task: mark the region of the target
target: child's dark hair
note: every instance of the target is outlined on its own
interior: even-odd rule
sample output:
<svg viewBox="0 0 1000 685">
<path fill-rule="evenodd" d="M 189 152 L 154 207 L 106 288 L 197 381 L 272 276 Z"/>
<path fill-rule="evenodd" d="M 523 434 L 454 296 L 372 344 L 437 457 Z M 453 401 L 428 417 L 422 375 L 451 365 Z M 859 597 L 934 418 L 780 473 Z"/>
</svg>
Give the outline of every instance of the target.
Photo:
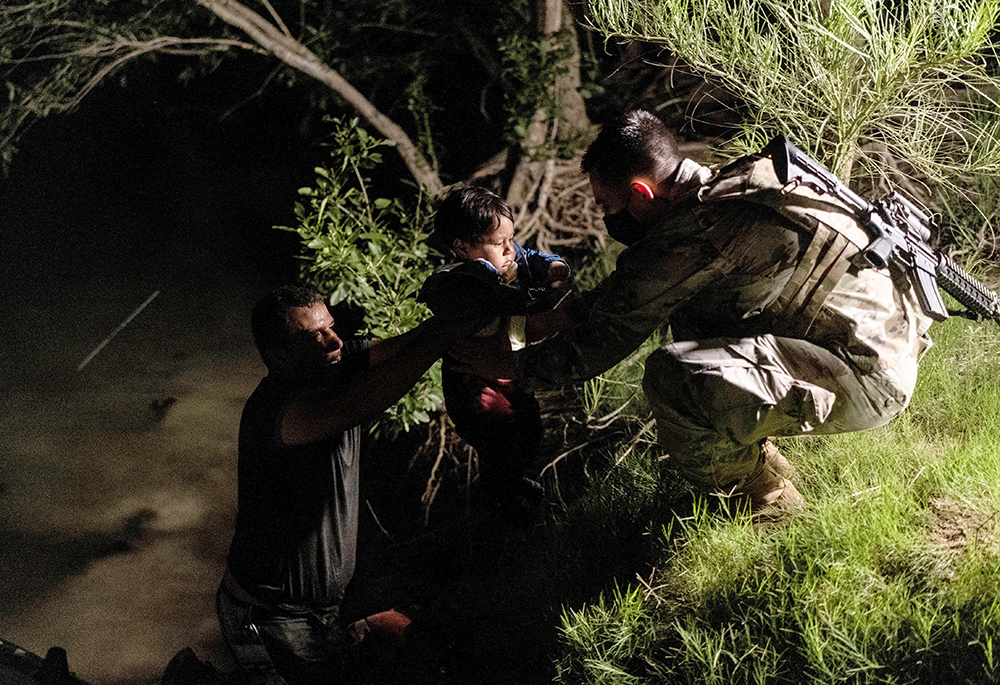
<svg viewBox="0 0 1000 685">
<path fill-rule="evenodd" d="M 456 240 L 462 240 L 469 244 L 476 244 L 496 228 L 501 216 L 513 221 L 512 211 L 505 200 L 486 188 L 462 184 L 452 189 L 438 207 L 435 219 L 435 237 L 443 247 L 450 249 Z"/>
</svg>

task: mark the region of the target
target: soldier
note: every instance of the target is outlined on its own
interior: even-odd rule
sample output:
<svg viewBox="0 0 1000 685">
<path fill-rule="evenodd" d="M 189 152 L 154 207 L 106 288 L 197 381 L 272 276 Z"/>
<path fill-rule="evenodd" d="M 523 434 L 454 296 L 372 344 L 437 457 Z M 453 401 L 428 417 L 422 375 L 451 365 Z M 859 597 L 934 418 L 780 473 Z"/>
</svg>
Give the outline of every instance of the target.
<svg viewBox="0 0 1000 685">
<path fill-rule="evenodd" d="M 595 288 L 564 303 L 560 334 L 536 346 L 491 359 L 457 354 L 466 367 L 483 373 L 516 375 L 528 389 L 578 382 L 596 376 L 624 359 L 655 331 L 669 325 L 673 340 L 647 358 L 643 386 L 656 420 L 658 439 L 676 469 L 691 482 L 749 509 L 756 523 L 776 518 L 802 505 L 802 498 L 789 478 L 789 466 L 768 436 L 841 433 L 884 425 L 907 405 L 914 389 L 919 359 L 931 344 L 925 333 L 931 322 L 921 311 L 908 284 L 890 270 L 857 269 L 849 259 L 867 243 L 867 237 L 835 201 L 808 196 L 810 191 L 782 192 L 769 159 L 751 155 L 716 172 L 680 155 L 670 130 L 651 112 L 634 110 L 605 125 L 583 158 L 582 169 L 588 174 L 610 236 L 628 246 L 617 258 L 616 270 Z"/>
</svg>

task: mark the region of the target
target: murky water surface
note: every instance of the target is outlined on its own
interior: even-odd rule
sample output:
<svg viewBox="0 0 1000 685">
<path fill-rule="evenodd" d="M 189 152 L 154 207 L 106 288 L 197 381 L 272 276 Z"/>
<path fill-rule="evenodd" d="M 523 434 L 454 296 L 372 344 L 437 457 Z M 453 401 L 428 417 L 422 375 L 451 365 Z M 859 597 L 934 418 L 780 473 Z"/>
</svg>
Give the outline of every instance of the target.
<svg viewBox="0 0 1000 685">
<path fill-rule="evenodd" d="M 289 221 L 295 188 L 289 167 L 263 166 L 211 140 L 212 130 L 193 130 L 189 121 L 115 108 L 105 103 L 53 125 L 36 126 L 0 192 L 0 247 L 3 314 L 0 338 L 0 615 L 0 637 L 43 656 L 51 645 L 66 648 L 71 671 L 94 685 L 157 682 L 170 657 L 189 645 L 203 658 L 215 658 L 218 635 L 213 603 L 235 515 L 236 435 L 240 408 L 262 373 L 246 324 L 253 299 L 282 269 L 268 261 L 275 244 L 269 225 Z M 135 309 L 157 291 L 158 295 L 80 370 L 79 366 Z"/>
</svg>

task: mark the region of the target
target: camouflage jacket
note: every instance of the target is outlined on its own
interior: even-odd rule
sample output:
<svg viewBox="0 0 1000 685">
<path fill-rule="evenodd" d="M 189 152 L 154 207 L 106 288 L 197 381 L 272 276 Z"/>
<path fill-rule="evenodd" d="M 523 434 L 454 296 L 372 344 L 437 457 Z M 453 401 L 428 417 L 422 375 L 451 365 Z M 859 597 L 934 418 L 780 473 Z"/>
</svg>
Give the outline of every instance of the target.
<svg viewBox="0 0 1000 685">
<path fill-rule="evenodd" d="M 890 369 L 899 355 L 920 357 L 930 344 L 925 333 L 931 322 L 922 313 L 905 281 L 886 270 L 858 269 L 849 260 L 865 239 L 860 229 L 829 205 L 820 208 L 829 214 L 777 206 L 773 192 L 776 181 L 768 159 L 744 158 L 746 167 L 713 172 L 685 159 L 687 183 L 677 184 L 675 196 L 684 197 L 669 216 L 618 256 L 615 271 L 593 290 L 581 294 L 565 304 L 574 324 L 553 338 L 515 353 L 515 366 L 528 387 L 562 385 L 592 378 L 615 365 L 639 347 L 654 331 L 668 327 L 674 339 L 742 338 L 769 333 L 807 339 L 835 352 L 863 374 Z M 832 272 L 823 272 L 823 257 L 832 254 L 839 249 Z M 796 300 L 805 288 L 810 291 L 804 302 Z"/>
</svg>

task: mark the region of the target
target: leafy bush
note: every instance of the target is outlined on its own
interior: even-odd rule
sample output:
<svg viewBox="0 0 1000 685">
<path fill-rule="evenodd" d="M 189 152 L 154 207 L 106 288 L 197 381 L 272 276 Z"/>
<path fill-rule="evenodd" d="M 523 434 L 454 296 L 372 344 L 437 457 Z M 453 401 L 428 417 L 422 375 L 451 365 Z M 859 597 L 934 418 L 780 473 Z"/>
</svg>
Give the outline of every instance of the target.
<svg viewBox="0 0 1000 685">
<path fill-rule="evenodd" d="M 377 338 L 394 336 L 414 327 L 430 315 L 426 306 L 416 301 L 416 293 L 435 266 L 434 252 L 427 246 L 431 216 L 428 199 L 421 190 L 415 190 L 410 202 L 374 196 L 372 180 L 365 174 L 378 166 L 382 159 L 379 149 L 389 143 L 370 135 L 358 125 L 358 119 L 336 119 L 329 120 L 336 126 L 331 138 L 333 165 L 317 168 L 315 185 L 298 190 L 305 200 L 295 205 L 298 226 L 277 228 L 297 233 L 301 237 L 302 281 L 327 296 L 331 307 L 343 303 L 359 307 L 365 312 L 362 334 Z M 382 417 L 372 430 L 391 438 L 429 420 L 429 414 L 443 402 L 439 365 L 435 365 L 403 398 Z"/>
</svg>

